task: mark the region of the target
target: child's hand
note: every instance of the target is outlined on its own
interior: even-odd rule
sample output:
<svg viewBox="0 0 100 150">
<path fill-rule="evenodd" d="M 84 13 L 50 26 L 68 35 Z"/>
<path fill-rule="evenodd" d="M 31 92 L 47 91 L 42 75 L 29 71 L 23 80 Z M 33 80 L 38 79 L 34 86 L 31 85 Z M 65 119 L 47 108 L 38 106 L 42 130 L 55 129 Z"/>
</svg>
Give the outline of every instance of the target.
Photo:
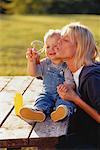
<svg viewBox="0 0 100 150">
<path fill-rule="evenodd" d="M 66 93 L 69 89 L 68 88 L 65 84 L 59 84 L 61 85 L 57 86 L 57 91 L 60 96 L 62 99 L 66 99 Z"/>
<path fill-rule="evenodd" d="M 71 89 L 75 89 L 76 86 L 74 82 L 70 83 L 64 82 L 65 87 L 68 89 L 73 88 Z"/>
<path fill-rule="evenodd" d="M 32 48 L 28 48 L 26 53 L 26 57 L 29 61 L 34 62 L 35 60 L 36 64 L 38 64 L 40 63 L 40 57 L 36 50 Z M 33 50 L 32 51 L 32 49 L 33 49 Z"/>
<path fill-rule="evenodd" d="M 59 95 L 63 100 L 67 100 L 75 102 L 75 101 L 78 96 L 73 89 L 63 84 L 59 84 L 61 85 L 57 86 L 57 91 Z"/>
</svg>

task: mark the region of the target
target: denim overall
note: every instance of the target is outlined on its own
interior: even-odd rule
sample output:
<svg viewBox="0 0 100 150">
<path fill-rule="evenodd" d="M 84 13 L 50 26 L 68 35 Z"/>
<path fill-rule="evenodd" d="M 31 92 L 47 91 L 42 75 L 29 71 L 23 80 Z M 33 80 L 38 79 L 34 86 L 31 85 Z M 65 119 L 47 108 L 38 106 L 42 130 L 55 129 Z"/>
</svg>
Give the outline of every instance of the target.
<svg viewBox="0 0 100 150">
<path fill-rule="evenodd" d="M 75 106 L 72 102 L 62 100 L 59 96 L 57 92 L 57 86 L 65 81 L 64 78 L 64 72 L 66 67 L 67 67 L 65 63 L 58 65 L 54 65 L 49 59 L 47 62 L 47 65 L 44 67 L 45 69 L 43 76 L 43 93 L 40 94 L 35 102 L 35 104 L 33 108 L 33 109 L 42 110 L 43 110 L 45 114 L 49 114 L 60 105 L 66 105 L 69 110 L 69 115 L 72 114 L 73 114 Z"/>
</svg>

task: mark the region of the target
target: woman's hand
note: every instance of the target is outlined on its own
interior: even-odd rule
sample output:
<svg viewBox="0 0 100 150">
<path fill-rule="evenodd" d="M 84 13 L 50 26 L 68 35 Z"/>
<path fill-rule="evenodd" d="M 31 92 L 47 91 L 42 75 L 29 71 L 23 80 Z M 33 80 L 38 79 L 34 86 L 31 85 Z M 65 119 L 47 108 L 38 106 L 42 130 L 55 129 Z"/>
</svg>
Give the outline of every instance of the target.
<svg viewBox="0 0 100 150">
<path fill-rule="evenodd" d="M 73 102 L 76 103 L 77 97 L 79 97 L 75 92 L 70 86 L 64 84 L 60 84 L 57 88 L 57 91 L 60 97 L 64 100 L 68 100 Z"/>
<path fill-rule="evenodd" d="M 100 123 L 100 114 L 93 108 L 82 100 L 75 92 L 72 88 L 68 87 L 68 84 L 67 86 L 63 84 L 61 84 L 57 87 L 57 91 L 59 95 L 63 100 L 72 101 L 73 102 L 83 110 L 95 120 L 99 123 Z"/>
<path fill-rule="evenodd" d="M 35 61 L 37 65 L 38 64 L 40 63 L 40 57 L 36 50 L 34 49 L 33 51 L 32 48 L 28 48 L 26 54 L 26 59 L 27 57 L 28 61 L 33 62 Z"/>
</svg>

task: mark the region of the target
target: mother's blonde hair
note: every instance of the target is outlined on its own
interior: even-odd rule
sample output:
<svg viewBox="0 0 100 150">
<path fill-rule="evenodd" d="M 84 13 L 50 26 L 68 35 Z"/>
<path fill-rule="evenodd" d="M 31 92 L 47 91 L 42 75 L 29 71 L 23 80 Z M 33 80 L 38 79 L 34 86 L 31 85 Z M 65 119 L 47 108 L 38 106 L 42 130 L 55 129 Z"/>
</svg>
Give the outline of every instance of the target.
<svg viewBox="0 0 100 150">
<path fill-rule="evenodd" d="M 80 24 L 80 23 L 74 22 L 76 23 L 72 23 L 66 26 L 62 29 L 62 35 L 67 36 L 69 36 L 72 42 L 75 42 L 77 50 L 76 48 L 76 51 L 74 59 L 75 63 L 75 64 L 78 68 L 79 65 L 79 67 L 83 65 L 89 65 L 93 63 L 94 62 L 97 55 L 98 54 L 96 45 L 95 41 L 91 32 L 86 26 Z"/>
</svg>

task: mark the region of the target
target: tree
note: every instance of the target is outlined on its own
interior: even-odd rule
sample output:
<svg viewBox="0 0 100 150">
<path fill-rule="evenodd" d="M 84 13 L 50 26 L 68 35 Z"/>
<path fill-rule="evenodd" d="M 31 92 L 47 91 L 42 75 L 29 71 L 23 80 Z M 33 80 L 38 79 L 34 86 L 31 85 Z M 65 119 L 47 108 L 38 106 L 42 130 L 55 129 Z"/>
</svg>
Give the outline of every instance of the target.
<svg viewBox="0 0 100 150">
<path fill-rule="evenodd" d="M 8 13 L 13 14 L 76 14 L 98 14 L 98 15 L 100 14 L 99 3 L 100 3 L 99 0 L 67 0 L 1 0 L 0 5 L 1 7 L 0 12 L 6 14 Z"/>
<path fill-rule="evenodd" d="M 6 14 L 9 9 L 8 6 L 9 3 L 10 5 L 11 1 L 11 0 L 0 0 L 0 14 Z"/>
<path fill-rule="evenodd" d="M 33 2 L 33 0 L 13 0 L 11 5 L 12 9 L 12 13 L 19 14 L 24 14 L 31 13 L 31 8 L 32 10 L 31 6 Z"/>
</svg>

